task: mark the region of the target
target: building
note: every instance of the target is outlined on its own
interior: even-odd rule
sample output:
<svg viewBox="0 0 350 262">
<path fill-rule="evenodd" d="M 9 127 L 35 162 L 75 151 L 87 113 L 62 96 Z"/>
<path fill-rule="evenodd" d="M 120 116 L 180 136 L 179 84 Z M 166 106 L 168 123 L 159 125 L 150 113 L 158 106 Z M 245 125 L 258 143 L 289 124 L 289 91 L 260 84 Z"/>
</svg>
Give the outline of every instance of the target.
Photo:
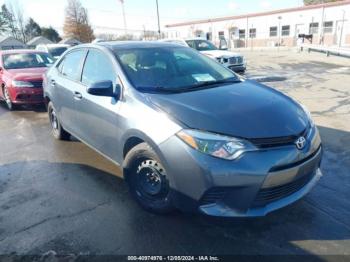
<svg viewBox="0 0 350 262">
<path fill-rule="evenodd" d="M 34 37 L 34 38 L 27 42 L 28 47 L 34 48 L 39 45 L 53 44 L 54 43 L 50 40 L 42 36 L 37 36 L 39 37 Z"/>
<path fill-rule="evenodd" d="M 7 36 L 0 36 L 0 50 L 18 49 L 22 49 L 26 48 L 26 45 L 20 41 L 14 38 L 15 37 Z"/>
<path fill-rule="evenodd" d="M 254 13 L 242 15 L 199 20 L 172 24 L 167 25 L 167 38 L 205 37 L 217 44 L 221 38 L 225 38 L 229 43 L 231 47 L 256 47 L 281 46 L 295 46 L 300 35 L 302 34 L 308 36 L 303 40 L 308 43 L 330 46 L 350 46 L 350 0 L 334 2 L 316 5 L 312 5 L 278 10 L 268 12 Z"/>
</svg>

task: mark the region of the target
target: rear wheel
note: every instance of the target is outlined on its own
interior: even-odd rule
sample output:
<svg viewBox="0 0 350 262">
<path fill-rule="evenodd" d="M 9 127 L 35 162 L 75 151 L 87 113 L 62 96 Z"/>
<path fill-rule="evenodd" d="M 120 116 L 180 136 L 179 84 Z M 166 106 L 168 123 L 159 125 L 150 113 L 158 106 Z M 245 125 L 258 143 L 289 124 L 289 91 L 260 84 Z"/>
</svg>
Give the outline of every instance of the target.
<svg viewBox="0 0 350 262">
<path fill-rule="evenodd" d="M 158 157 L 152 148 L 147 143 L 141 143 L 130 150 L 125 159 L 128 167 L 125 176 L 131 192 L 133 196 L 141 206 L 147 210 L 159 213 L 168 213 L 174 209 L 172 203 L 172 195 L 167 174 Z"/>
<path fill-rule="evenodd" d="M 55 109 L 53 106 L 52 102 L 49 102 L 48 106 L 48 110 L 49 118 L 52 130 L 52 133 L 55 138 L 59 140 L 69 140 L 70 136 L 70 134 L 66 131 L 64 129 L 60 123 L 60 122 Z"/>
<path fill-rule="evenodd" d="M 3 87 L 3 92 L 6 104 L 9 110 L 15 110 L 15 106 L 12 102 L 9 92 L 7 87 L 5 87 L 7 86 Z"/>
</svg>

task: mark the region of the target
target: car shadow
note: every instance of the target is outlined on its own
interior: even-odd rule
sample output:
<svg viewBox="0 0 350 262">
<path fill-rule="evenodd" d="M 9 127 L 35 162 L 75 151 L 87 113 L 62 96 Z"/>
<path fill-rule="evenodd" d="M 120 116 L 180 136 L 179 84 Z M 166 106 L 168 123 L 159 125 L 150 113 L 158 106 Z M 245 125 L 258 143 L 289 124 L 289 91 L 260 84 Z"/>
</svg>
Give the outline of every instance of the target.
<svg viewBox="0 0 350 262">
<path fill-rule="evenodd" d="M 157 215 L 147 212 L 140 208 L 130 196 L 127 187 L 122 179 L 94 167 L 93 161 L 88 165 L 69 163 L 56 163 L 45 161 L 17 162 L 0 165 L 0 253 L 39 254 L 52 250 L 60 254 L 169 254 L 211 254 L 222 255 L 229 254 L 252 255 L 295 254 L 299 255 L 318 254 L 342 254 L 349 253 L 347 245 L 350 235 L 349 211 L 350 203 L 350 172 L 350 133 L 325 127 L 320 127 L 325 153 L 322 164 L 324 176 L 312 192 L 299 202 L 260 218 L 232 218 L 228 219 L 207 217 L 202 215 L 176 212 L 170 215 Z M 322 257 L 316 257 L 316 261 L 323 261 Z"/>
<path fill-rule="evenodd" d="M 47 111 L 45 105 L 43 104 L 40 104 L 36 105 L 17 105 L 15 110 L 13 110 L 13 112 L 20 111 L 26 111 L 41 112 L 45 112 Z M 0 108 L 1 106 L 0 115 L 3 110 L 8 111 L 8 109 L 5 102 L 4 101 L 0 101 Z"/>
</svg>

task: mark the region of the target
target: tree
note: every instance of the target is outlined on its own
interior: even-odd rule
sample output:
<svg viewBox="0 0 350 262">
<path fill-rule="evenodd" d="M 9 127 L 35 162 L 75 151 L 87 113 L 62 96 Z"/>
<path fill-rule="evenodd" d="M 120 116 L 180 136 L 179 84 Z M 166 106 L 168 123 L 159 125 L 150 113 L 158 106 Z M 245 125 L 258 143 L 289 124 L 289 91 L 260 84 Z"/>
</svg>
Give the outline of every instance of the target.
<svg viewBox="0 0 350 262">
<path fill-rule="evenodd" d="M 3 4 L 1 8 L 1 15 L 4 25 L 5 31 L 10 33 L 14 38 L 19 39 L 19 31 L 16 20 L 15 15 L 9 10 L 5 4 Z"/>
<path fill-rule="evenodd" d="M 1 12 L 0 10 L 0 33 L 4 33 L 8 31 L 9 30 L 8 25 L 8 24 L 7 20 L 3 14 L 2 10 Z"/>
<path fill-rule="evenodd" d="M 65 19 L 64 26 L 63 30 L 66 37 L 72 37 L 77 39 L 82 42 L 90 42 L 95 39 L 91 25 L 89 23 L 88 14 L 87 9 L 82 6 L 79 0 L 68 0 L 68 5 L 66 9 Z"/>
<path fill-rule="evenodd" d="M 42 27 L 41 30 L 41 34 L 44 38 L 45 37 L 53 42 L 58 42 L 62 40 L 59 34 L 54 28 L 50 27 L 48 28 Z"/>
<path fill-rule="evenodd" d="M 319 4 L 331 2 L 343 1 L 341 0 L 302 0 L 304 1 L 304 5 L 310 5 Z"/>
<path fill-rule="evenodd" d="M 25 26 L 25 33 L 26 37 L 28 40 L 41 35 L 42 31 L 40 26 L 31 18 L 30 17 L 26 25 Z"/>
</svg>

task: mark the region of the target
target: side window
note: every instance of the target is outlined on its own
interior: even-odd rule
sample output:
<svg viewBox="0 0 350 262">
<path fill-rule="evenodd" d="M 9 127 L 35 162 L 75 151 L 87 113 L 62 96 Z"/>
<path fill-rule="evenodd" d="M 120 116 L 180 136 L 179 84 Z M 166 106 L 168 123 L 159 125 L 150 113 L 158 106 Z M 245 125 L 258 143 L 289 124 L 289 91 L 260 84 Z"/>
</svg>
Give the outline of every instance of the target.
<svg viewBox="0 0 350 262">
<path fill-rule="evenodd" d="M 78 50 L 67 54 L 64 58 L 64 60 L 59 64 L 58 69 L 61 73 L 63 75 L 73 80 L 80 80 L 80 64 L 85 55 L 85 51 L 83 50 Z"/>
<path fill-rule="evenodd" d="M 95 82 L 109 80 L 115 82 L 116 80 L 116 73 L 113 65 L 109 58 L 104 54 L 101 52 L 97 50 L 90 50 L 86 59 L 83 71 L 82 78 L 82 83 L 86 85 L 88 85 Z"/>
<path fill-rule="evenodd" d="M 191 40 L 192 41 L 186 41 L 189 46 L 190 47 L 194 49 L 196 49 L 196 47 L 195 42 Z"/>
</svg>

